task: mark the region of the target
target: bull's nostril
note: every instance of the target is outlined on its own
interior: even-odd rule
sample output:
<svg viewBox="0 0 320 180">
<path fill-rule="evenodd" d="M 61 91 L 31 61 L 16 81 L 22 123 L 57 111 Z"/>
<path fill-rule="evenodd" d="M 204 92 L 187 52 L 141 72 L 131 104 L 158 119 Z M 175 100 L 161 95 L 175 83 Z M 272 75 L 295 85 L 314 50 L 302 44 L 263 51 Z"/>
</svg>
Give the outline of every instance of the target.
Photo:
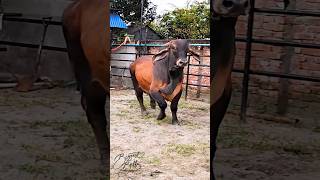
<svg viewBox="0 0 320 180">
<path fill-rule="evenodd" d="M 247 0 L 244 4 L 244 6 L 246 9 L 249 5 L 249 2 Z"/>
<path fill-rule="evenodd" d="M 229 8 L 233 6 L 234 5 L 233 1 L 228 0 L 224 0 L 226 1 L 223 1 L 223 6 L 226 6 L 224 7 Z"/>
</svg>

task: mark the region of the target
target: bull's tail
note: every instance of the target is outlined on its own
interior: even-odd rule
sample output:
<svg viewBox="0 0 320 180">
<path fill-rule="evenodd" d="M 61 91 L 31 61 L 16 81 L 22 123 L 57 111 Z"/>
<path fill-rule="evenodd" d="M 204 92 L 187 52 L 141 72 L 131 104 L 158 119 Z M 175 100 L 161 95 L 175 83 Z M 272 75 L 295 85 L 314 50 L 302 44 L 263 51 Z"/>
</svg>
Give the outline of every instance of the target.
<svg viewBox="0 0 320 180">
<path fill-rule="evenodd" d="M 135 65 L 133 62 L 131 65 L 130 63 L 129 70 L 131 75 L 131 79 L 135 90 L 137 91 L 139 88 L 140 90 L 139 86 L 137 78 L 136 80 L 135 71 Z"/>
</svg>

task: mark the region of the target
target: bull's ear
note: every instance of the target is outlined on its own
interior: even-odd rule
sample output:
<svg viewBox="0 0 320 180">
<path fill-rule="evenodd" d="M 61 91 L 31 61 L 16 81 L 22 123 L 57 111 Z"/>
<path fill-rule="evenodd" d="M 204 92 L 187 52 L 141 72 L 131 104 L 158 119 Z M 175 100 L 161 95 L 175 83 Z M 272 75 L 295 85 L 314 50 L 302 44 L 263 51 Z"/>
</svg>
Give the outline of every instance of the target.
<svg viewBox="0 0 320 180">
<path fill-rule="evenodd" d="M 194 51 L 189 47 L 188 51 L 194 58 L 196 60 L 199 62 L 200 62 L 200 55 Z"/>
<path fill-rule="evenodd" d="M 168 54 L 169 48 L 168 48 L 161 50 L 161 51 L 154 55 L 152 59 L 153 59 L 153 63 L 157 61 L 158 61 L 162 60 L 166 58 Z"/>
</svg>

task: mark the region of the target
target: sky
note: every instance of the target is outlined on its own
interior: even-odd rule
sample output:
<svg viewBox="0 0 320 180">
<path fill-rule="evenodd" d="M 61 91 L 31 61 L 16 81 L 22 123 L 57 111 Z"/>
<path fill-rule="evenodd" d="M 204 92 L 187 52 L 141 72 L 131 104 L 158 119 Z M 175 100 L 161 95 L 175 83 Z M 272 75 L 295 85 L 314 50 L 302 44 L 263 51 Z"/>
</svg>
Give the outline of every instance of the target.
<svg viewBox="0 0 320 180">
<path fill-rule="evenodd" d="M 178 7 L 179 8 L 186 7 L 187 3 L 190 2 L 192 3 L 198 1 L 196 2 L 201 2 L 206 1 L 208 0 L 150 0 L 153 4 L 157 5 L 157 15 L 161 15 L 167 11 L 170 11 Z"/>
</svg>

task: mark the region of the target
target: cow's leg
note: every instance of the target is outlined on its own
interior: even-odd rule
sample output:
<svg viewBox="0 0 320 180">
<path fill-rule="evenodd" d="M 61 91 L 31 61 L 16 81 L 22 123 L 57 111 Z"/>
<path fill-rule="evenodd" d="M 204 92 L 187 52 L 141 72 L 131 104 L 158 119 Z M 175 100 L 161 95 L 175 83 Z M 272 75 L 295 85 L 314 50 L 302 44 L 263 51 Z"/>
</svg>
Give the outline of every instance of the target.
<svg viewBox="0 0 320 180">
<path fill-rule="evenodd" d="M 161 120 L 165 118 L 166 117 L 165 110 L 167 106 L 167 104 L 163 96 L 161 96 L 161 94 L 157 91 L 150 91 L 150 95 L 158 104 L 160 108 L 160 112 L 157 118 L 157 120 Z"/>
<path fill-rule="evenodd" d="M 154 108 L 155 110 L 156 106 L 155 100 L 150 96 L 152 95 L 149 95 L 150 99 L 150 105 L 153 110 Z"/>
<path fill-rule="evenodd" d="M 108 176 L 109 174 L 109 165 L 110 153 L 109 155 L 110 147 L 109 140 L 106 129 L 107 127 L 107 121 L 105 111 L 105 106 L 107 95 L 107 94 L 102 86 L 97 82 L 92 82 L 88 88 L 84 98 L 86 103 L 86 113 L 88 120 L 91 125 L 94 132 L 95 136 L 99 149 L 101 162 L 102 164 L 102 172 L 107 174 Z"/>
<path fill-rule="evenodd" d="M 211 118 L 213 121 L 210 128 L 213 130 L 212 137 L 210 138 L 211 142 L 211 159 L 212 167 L 213 167 L 215 166 L 213 164 L 215 156 L 216 150 L 216 142 L 218 134 L 219 127 L 224 117 L 228 107 L 231 97 L 231 91 L 232 93 L 231 84 L 228 89 L 225 89 L 222 95 L 210 108 L 210 112 L 214 112 L 212 113 L 211 114 Z M 211 169 L 211 173 L 213 176 L 213 180 L 214 178 L 214 172 L 212 168 Z"/>
<path fill-rule="evenodd" d="M 178 107 L 178 103 L 180 99 L 182 92 L 181 90 L 173 99 L 171 102 L 170 109 L 171 107 L 172 117 L 172 124 L 179 124 L 180 126 L 180 123 L 177 118 L 177 113 L 176 115 Z"/>
</svg>

